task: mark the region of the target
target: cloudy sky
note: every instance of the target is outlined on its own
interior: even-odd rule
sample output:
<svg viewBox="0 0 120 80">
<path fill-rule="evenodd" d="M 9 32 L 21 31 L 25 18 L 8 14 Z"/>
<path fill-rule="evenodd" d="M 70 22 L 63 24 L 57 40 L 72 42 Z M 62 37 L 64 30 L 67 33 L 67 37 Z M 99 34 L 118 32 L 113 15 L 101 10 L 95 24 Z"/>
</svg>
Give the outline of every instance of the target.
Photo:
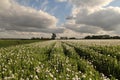
<svg viewBox="0 0 120 80">
<path fill-rule="evenodd" d="M 48 37 L 52 34 L 50 33 L 56 33 L 58 37 L 62 36 L 73 37 L 83 37 L 87 35 L 101 35 L 105 34 L 114 35 L 120 35 L 120 0 L 0 0 L 0 38 L 22 38 L 41 37 Z"/>
</svg>

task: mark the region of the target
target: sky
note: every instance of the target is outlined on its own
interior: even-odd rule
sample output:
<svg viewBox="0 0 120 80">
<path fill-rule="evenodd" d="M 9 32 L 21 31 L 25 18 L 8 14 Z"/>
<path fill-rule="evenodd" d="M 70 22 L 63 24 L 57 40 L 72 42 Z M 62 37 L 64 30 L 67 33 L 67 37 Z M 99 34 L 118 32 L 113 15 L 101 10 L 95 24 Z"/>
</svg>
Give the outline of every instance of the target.
<svg viewBox="0 0 120 80">
<path fill-rule="evenodd" d="M 41 37 L 50 37 L 51 35 L 51 33 L 56 33 L 58 37 L 66 37 L 64 36 L 71 37 L 75 37 L 80 38 L 89 35 L 120 35 L 120 0 L 0 0 L 0 38 L 22 38 Z"/>
</svg>

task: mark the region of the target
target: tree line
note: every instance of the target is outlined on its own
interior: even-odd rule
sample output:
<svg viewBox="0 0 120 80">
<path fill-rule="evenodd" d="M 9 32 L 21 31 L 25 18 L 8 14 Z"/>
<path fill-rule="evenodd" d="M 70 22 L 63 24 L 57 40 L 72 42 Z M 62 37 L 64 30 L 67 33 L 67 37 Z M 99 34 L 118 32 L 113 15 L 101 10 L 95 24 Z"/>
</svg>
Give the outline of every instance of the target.
<svg viewBox="0 0 120 80">
<path fill-rule="evenodd" d="M 89 35 L 87 36 L 86 36 L 83 38 L 69 37 L 71 38 L 65 37 L 61 37 L 58 39 L 63 40 L 75 39 L 79 40 L 80 39 L 120 39 L 120 36 L 116 36 L 104 35 L 90 35 L 92 36 Z M 34 40 L 55 40 L 57 36 L 55 33 L 51 33 L 53 34 L 49 37 L 51 38 L 46 38 L 42 37 L 40 38 L 36 38 L 34 37 L 30 39 Z"/>
<path fill-rule="evenodd" d="M 116 36 L 104 35 L 93 35 L 91 36 L 87 36 L 83 39 L 120 39 L 120 36 Z"/>
</svg>

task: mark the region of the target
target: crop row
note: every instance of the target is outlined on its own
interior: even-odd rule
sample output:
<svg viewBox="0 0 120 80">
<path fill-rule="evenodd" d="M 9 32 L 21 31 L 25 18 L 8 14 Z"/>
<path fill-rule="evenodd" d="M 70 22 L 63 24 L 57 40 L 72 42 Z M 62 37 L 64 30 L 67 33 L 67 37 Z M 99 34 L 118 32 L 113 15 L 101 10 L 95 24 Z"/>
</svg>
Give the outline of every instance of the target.
<svg viewBox="0 0 120 80">
<path fill-rule="evenodd" d="M 115 80 L 120 79 L 120 63 L 117 58 L 116 58 L 111 55 L 109 56 L 105 54 L 99 52 L 95 47 L 83 45 L 83 44 L 79 42 L 61 41 L 44 41 L 42 42 L 37 42 L 29 44 L 18 45 L 4 48 L 0 48 L 0 80 Z M 118 48 L 116 51 L 119 50 Z"/>
<path fill-rule="evenodd" d="M 79 55 L 83 58 L 90 61 L 95 67 L 96 69 L 97 70 L 102 73 L 109 77 L 113 76 L 118 79 L 120 79 L 120 63 L 117 59 L 110 56 L 104 55 L 97 52 L 92 49 L 89 48 L 85 46 L 86 47 L 82 46 L 78 45 L 80 44 L 75 44 L 67 43 L 68 45 L 74 47 L 74 48 Z"/>
<path fill-rule="evenodd" d="M 16 46 L 5 48 L 1 48 L 0 51 L 0 64 L 1 62 L 0 67 L 0 79 L 5 80 L 20 80 L 24 79 L 25 80 L 29 79 L 36 80 L 38 78 L 36 74 L 36 69 L 39 64 L 41 67 L 42 68 L 44 64 L 41 64 L 43 60 L 44 62 L 48 57 L 49 56 L 45 53 L 49 53 L 49 52 L 52 48 L 53 44 L 56 44 L 53 42 L 48 41 L 50 42 L 42 42 L 34 43 L 27 45 L 22 45 Z M 46 45 L 47 43 L 47 47 Z"/>
</svg>

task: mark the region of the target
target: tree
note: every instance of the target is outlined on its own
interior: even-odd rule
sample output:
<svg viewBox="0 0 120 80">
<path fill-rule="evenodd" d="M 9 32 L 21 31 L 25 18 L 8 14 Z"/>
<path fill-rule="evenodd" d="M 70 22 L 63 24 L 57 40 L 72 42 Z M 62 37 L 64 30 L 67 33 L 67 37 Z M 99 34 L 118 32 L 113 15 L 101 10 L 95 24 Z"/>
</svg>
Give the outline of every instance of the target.
<svg viewBox="0 0 120 80">
<path fill-rule="evenodd" d="M 91 36 L 87 36 L 83 39 L 120 39 L 120 36 L 116 36 L 104 35 L 93 35 Z"/>
<path fill-rule="evenodd" d="M 85 39 L 91 39 L 91 36 L 86 36 Z"/>
<path fill-rule="evenodd" d="M 55 40 L 56 36 L 56 34 L 54 33 L 52 33 L 51 39 Z"/>
</svg>

